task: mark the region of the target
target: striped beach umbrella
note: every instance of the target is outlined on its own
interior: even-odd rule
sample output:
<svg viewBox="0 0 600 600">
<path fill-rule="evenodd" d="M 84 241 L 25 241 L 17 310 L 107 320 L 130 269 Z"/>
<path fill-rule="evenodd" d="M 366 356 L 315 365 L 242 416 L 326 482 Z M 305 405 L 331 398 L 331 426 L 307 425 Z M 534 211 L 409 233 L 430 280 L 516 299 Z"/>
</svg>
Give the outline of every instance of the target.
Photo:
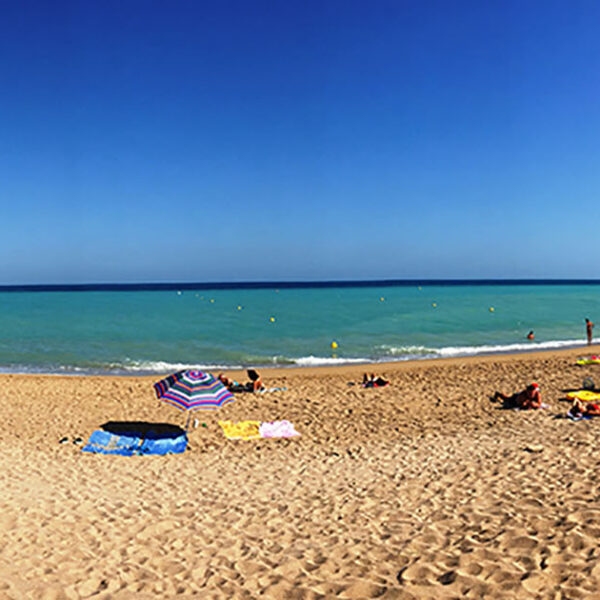
<svg viewBox="0 0 600 600">
<path fill-rule="evenodd" d="M 181 410 L 189 412 L 203 409 L 214 410 L 234 401 L 234 397 L 220 381 L 209 373 L 197 370 L 182 370 L 154 384 L 155 393 L 159 399 L 172 405 Z"/>
</svg>

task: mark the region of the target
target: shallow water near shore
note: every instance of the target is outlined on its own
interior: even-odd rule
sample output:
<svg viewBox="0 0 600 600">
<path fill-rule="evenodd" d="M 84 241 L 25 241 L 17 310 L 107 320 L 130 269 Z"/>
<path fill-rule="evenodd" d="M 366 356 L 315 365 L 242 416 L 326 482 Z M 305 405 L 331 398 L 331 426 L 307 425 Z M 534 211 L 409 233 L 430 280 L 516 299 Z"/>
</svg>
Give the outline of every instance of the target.
<svg viewBox="0 0 600 600">
<path fill-rule="evenodd" d="M 297 366 L 361 363 L 551 349 L 584 345 L 584 317 L 594 319 L 600 305 L 600 285 L 400 285 L 375 287 L 340 287 L 285 289 L 223 289 L 140 291 L 46 291 L 0 292 L 0 371 L 58 373 L 157 373 L 185 367 L 230 368 L 252 365 Z M 525 339 L 529 330 L 535 330 L 535 341 Z"/>
</svg>

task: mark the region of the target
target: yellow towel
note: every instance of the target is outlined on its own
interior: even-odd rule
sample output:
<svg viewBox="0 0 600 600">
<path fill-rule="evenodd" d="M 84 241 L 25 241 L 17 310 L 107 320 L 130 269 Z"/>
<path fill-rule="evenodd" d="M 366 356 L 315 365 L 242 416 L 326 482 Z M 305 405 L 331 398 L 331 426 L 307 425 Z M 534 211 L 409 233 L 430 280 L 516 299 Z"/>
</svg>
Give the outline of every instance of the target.
<svg viewBox="0 0 600 600">
<path fill-rule="evenodd" d="M 600 393 L 589 390 L 581 390 L 579 391 L 575 391 L 567 393 L 566 396 L 569 399 L 573 399 L 577 398 L 583 401 L 588 402 L 596 402 L 600 401 Z"/>
<path fill-rule="evenodd" d="M 219 421 L 218 423 L 222 429 L 227 439 L 239 439 L 246 440 L 259 439 L 260 437 L 259 426 L 260 428 L 260 422 L 256 421 L 243 421 L 235 423 L 230 421 Z"/>
</svg>

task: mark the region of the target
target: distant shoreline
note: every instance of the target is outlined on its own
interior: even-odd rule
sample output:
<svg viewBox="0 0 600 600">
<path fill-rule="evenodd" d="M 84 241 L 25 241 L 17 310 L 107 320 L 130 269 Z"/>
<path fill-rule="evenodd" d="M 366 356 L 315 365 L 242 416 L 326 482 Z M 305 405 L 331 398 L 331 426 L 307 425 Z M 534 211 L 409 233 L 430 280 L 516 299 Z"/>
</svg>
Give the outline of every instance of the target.
<svg viewBox="0 0 600 600">
<path fill-rule="evenodd" d="M 551 358 L 557 355 L 567 355 L 600 354 L 600 342 L 588 346 L 582 341 L 581 345 L 575 344 L 558 348 L 542 348 L 536 347 L 529 349 L 491 351 L 479 353 L 447 356 L 415 358 L 379 361 L 352 361 L 336 363 L 312 364 L 303 365 L 295 363 L 291 364 L 273 364 L 233 365 L 196 365 L 195 367 L 205 371 L 235 373 L 241 378 L 250 366 L 257 368 L 264 372 L 283 375 L 295 372 L 321 374 L 343 371 L 369 370 L 385 371 L 416 367 L 453 364 L 464 362 L 498 360 L 503 362 L 507 360 Z M 55 370 L 5 370 L 0 367 L 0 377 L 16 375 L 41 376 L 142 378 L 159 376 L 183 369 L 183 365 L 173 365 L 171 369 L 143 370 L 121 370 L 107 371 L 100 369 L 67 369 L 63 371 Z M 187 368 L 195 368 L 191 364 Z"/>
<path fill-rule="evenodd" d="M 335 280 L 313 281 L 252 281 L 230 282 L 183 282 L 107 283 L 57 284 L 32 284 L 0 285 L 0 292 L 56 292 L 71 291 L 75 292 L 96 291 L 176 291 L 254 289 L 289 289 L 375 287 L 386 287 L 441 286 L 446 287 L 469 286 L 505 286 L 584 285 L 595 286 L 600 284 L 600 279 L 384 279 L 380 280 Z"/>
</svg>

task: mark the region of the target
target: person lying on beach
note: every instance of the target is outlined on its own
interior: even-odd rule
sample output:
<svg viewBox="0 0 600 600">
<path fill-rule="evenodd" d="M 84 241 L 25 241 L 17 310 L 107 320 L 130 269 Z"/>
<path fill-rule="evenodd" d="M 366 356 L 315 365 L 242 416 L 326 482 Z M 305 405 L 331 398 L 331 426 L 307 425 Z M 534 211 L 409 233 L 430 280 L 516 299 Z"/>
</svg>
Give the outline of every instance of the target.
<svg viewBox="0 0 600 600">
<path fill-rule="evenodd" d="M 259 392 L 264 388 L 260 374 L 256 371 L 251 369 L 247 371 L 250 381 L 244 384 L 242 384 L 228 377 L 221 373 L 218 378 L 230 392 Z"/>
<path fill-rule="evenodd" d="M 251 386 L 252 389 L 249 391 L 258 392 L 264 389 L 264 385 L 263 385 L 261 376 L 256 370 L 252 369 L 247 369 L 247 373 L 250 380 L 247 385 Z"/>
<path fill-rule="evenodd" d="M 532 383 L 524 390 L 509 396 L 497 391 L 496 391 L 491 400 L 495 402 L 501 399 L 504 408 L 518 408 L 523 410 L 538 409 L 542 407 L 542 401 L 538 383 Z"/>
<path fill-rule="evenodd" d="M 577 398 L 575 398 L 572 405 L 568 411 L 567 416 L 577 419 L 580 418 L 600 416 L 600 405 L 590 402 L 584 402 Z"/>
<path fill-rule="evenodd" d="M 246 386 L 228 377 L 221 373 L 217 377 L 230 392 L 241 392 L 246 391 Z"/>
<path fill-rule="evenodd" d="M 373 373 L 370 374 L 364 373 L 362 383 L 363 387 L 367 388 L 374 387 L 383 387 L 389 384 L 389 381 L 380 376 L 377 376 Z"/>
</svg>

